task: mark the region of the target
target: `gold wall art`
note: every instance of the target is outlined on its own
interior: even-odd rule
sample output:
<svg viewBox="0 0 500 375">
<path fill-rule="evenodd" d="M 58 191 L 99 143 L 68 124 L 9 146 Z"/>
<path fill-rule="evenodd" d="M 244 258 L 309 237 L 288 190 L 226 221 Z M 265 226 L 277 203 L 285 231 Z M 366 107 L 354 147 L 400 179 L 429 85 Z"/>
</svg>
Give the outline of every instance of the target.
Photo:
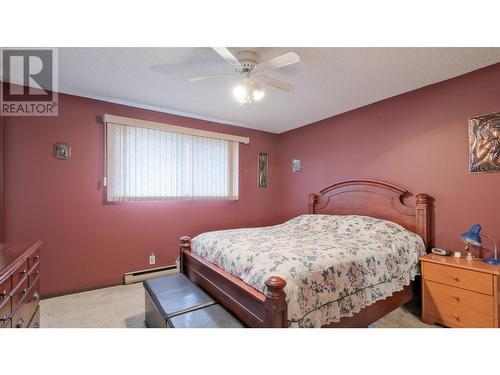
<svg viewBox="0 0 500 375">
<path fill-rule="evenodd" d="M 500 112 L 471 117 L 468 124 L 469 136 L 469 170 L 471 173 L 496 172 L 500 172 Z"/>
</svg>

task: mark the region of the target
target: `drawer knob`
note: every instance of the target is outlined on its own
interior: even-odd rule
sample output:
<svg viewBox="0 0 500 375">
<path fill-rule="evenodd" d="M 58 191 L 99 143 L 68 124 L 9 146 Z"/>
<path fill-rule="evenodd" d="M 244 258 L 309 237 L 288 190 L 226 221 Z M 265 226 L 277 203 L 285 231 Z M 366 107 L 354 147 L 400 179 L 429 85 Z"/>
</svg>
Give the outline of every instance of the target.
<svg viewBox="0 0 500 375">
<path fill-rule="evenodd" d="M 25 268 L 22 272 L 19 273 L 23 276 L 24 276 L 28 273 L 27 272 Z"/>
<path fill-rule="evenodd" d="M 40 300 L 40 296 L 38 292 L 36 292 L 32 295 L 34 296 L 32 297 L 34 301 L 38 301 Z"/>
<path fill-rule="evenodd" d="M 454 314 L 453 317 L 458 321 L 460 321 L 460 317 L 456 314 Z"/>
<path fill-rule="evenodd" d="M 24 323 L 24 322 L 23 318 L 19 318 L 16 324 L 16 328 L 22 328 L 22 327 Z"/>
<path fill-rule="evenodd" d="M 0 317 L 0 321 L 4 322 L 5 321 L 9 318 L 8 317 L 7 315 L 2 316 L 4 317 Z"/>
<path fill-rule="evenodd" d="M 40 257 L 38 254 L 36 257 L 35 255 L 35 260 L 37 260 L 38 261 Z"/>
<path fill-rule="evenodd" d="M 26 294 L 28 290 L 28 288 L 24 288 L 21 292 L 22 294 Z"/>
<path fill-rule="evenodd" d="M 454 299 L 458 302 L 460 302 L 460 297 L 456 296 L 453 296 L 453 300 Z"/>
<path fill-rule="evenodd" d="M 2 299 L 5 298 L 6 294 L 7 296 L 7 291 L 5 290 L 1 292 L 0 291 L 0 296 Z"/>
<path fill-rule="evenodd" d="M 453 276 L 452 275 L 452 279 L 457 282 L 461 281 L 460 280 L 459 277 Z"/>
</svg>

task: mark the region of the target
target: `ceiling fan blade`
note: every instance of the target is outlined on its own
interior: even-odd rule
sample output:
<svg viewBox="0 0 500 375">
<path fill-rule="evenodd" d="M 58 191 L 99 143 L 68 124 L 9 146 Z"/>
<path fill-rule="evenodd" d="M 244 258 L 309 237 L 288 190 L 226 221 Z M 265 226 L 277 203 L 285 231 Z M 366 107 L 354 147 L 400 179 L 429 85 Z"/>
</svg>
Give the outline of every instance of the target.
<svg viewBox="0 0 500 375">
<path fill-rule="evenodd" d="M 237 59 L 227 48 L 223 47 L 212 47 L 215 52 L 216 52 L 222 57 L 229 63 L 233 65 L 239 66 L 241 65 L 239 61 Z"/>
<path fill-rule="evenodd" d="M 279 68 L 300 62 L 300 56 L 294 52 L 289 52 L 284 54 L 264 62 L 257 64 L 255 68 L 257 71 L 271 70 Z"/>
<path fill-rule="evenodd" d="M 189 81 L 190 82 L 195 83 L 193 82 L 197 82 L 209 79 L 226 77 L 235 75 L 232 73 L 225 73 L 223 74 L 216 74 L 204 76 L 190 78 Z"/>
<path fill-rule="evenodd" d="M 285 82 L 263 75 L 258 76 L 263 79 L 266 84 L 273 86 L 284 91 L 292 91 L 294 88 L 294 86 Z"/>
</svg>

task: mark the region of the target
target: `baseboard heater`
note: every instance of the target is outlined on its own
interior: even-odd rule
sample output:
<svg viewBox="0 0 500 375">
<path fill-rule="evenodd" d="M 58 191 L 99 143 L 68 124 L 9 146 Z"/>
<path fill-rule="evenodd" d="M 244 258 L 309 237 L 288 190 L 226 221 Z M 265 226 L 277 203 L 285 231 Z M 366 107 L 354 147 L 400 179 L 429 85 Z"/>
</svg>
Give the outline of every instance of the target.
<svg viewBox="0 0 500 375">
<path fill-rule="evenodd" d="M 124 284 L 130 284 L 143 281 L 148 279 L 157 277 L 171 274 L 178 273 L 179 271 L 176 264 L 171 265 L 149 269 L 142 270 L 138 271 L 128 272 L 124 274 Z"/>
</svg>

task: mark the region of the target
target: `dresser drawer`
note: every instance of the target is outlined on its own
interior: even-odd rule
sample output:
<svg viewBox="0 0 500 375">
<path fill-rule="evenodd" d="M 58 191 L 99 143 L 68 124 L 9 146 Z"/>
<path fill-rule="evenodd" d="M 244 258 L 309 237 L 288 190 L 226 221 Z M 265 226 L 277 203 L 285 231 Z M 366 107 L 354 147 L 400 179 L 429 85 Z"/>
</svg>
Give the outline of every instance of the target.
<svg viewBox="0 0 500 375">
<path fill-rule="evenodd" d="M 12 328 L 11 325 L 11 321 L 9 318 L 8 320 L 5 324 L 1 323 L 0 321 L 0 328 Z M 1 325 L 3 324 L 3 326 Z"/>
<path fill-rule="evenodd" d="M 12 317 L 12 328 L 23 328 L 28 327 L 30 323 L 36 312 L 39 305 L 39 285 L 38 281 L 29 289 L 27 297 L 15 312 Z"/>
<path fill-rule="evenodd" d="M 17 306 L 23 297 L 27 294 L 28 290 L 28 278 L 24 277 L 23 281 L 19 284 L 18 283 L 19 287 L 15 292 L 13 292 L 11 297 L 12 299 L 12 310 L 15 310 Z"/>
<path fill-rule="evenodd" d="M 40 255 L 40 249 L 37 249 L 28 259 L 28 265 L 29 269 L 32 269 L 35 264 L 39 263 Z"/>
<path fill-rule="evenodd" d="M 27 274 L 28 272 L 28 260 L 26 260 L 13 272 L 12 277 L 12 288 L 15 288 Z"/>
<path fill-rule="evenodd" d="M 40 328 L 40 307 L 38 306 L 29 324 L 28 328 Z"/>
<path fill-rule="evenodd" d="M 459 309 L 465 309 L 487 316 L 493 317 L 494 313 L 494 302 L 493 297 L 479 293 L 445 285 L 426 280 L 424 282 L 424 291 L 426 298 L 433 300 L 435 304 L 439 304 L 442 302 L 450 304 L 455 306 Z"/>
<path fill-rule="evenodd" d="M 33 285 L 38 277 L 40 273 L 39 267 L 39 263 L 36 263 L 30 270 L 28 274 L 29 286 Z"/>
<path fill-rule="evenodd" d="M 10 316 L 11 310 L 11 308 L 10 301 L 3 300 L 3 304 L 0 304 L 0 327 L 4 326 L 7 322 Z"/>
<path fill-rule="evenodd" d="M 489 295 L 493 295 L 493 276 L 489 274 L 470 270 L 427 262 L 423 262 L 422 267 L 424 280 L 428 280 L 443 284 L 474 291 Z"/>
<path fill-rule="evenodd" d="M 9 277 L 1 283 L 0 284 L 0 306 L 4 301 L 5 299 L 9 297 L 12 288 L 11 281 L 11 277 Z"/>
</svg>

